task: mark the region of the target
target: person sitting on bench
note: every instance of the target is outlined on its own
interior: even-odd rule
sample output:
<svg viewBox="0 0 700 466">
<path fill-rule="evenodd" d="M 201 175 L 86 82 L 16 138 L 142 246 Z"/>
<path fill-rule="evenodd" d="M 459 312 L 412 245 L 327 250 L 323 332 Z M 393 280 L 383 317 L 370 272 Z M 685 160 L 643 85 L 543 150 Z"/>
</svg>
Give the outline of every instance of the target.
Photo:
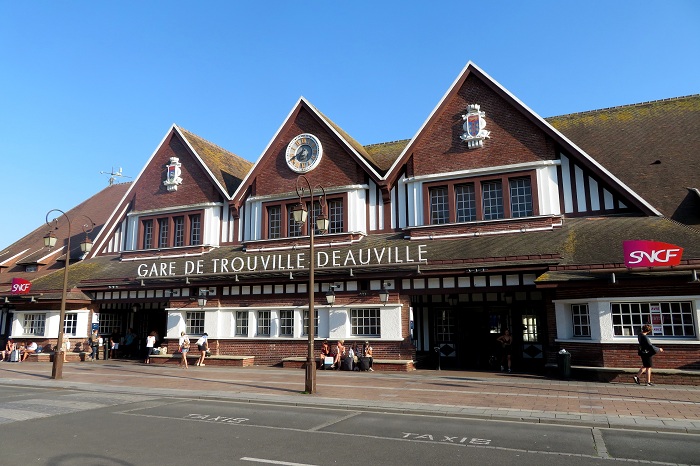
<svg viewBox="0 0 700 466">
<path fill-rule="evenodd" d="M 325 366 L 325 358 L 327 357 L 331 357 L 331 351 L 330 346 L 327 339 L 324 339 L 321 348 L 320 355 L 319 368 L 324 370 Z"/>
<path fill-rule="evenodd" d="M 8 360 L 9 362 L 12 351 L 16 349 L 16 345 L 15 344 L 11 338 L 8 338 L 4 350 L 0 352 L 1 358 L 0 356 L 0 361 Z"/>
<path fill-rule="evenodd" d="M 36 353 L 38 347 L 36 343 L 36 342 L 31 341 L 25 348 L 22 354 L 22 356 L 21 361 L 25 361 L 29 354 L 33 354 Z"/>
</svg>

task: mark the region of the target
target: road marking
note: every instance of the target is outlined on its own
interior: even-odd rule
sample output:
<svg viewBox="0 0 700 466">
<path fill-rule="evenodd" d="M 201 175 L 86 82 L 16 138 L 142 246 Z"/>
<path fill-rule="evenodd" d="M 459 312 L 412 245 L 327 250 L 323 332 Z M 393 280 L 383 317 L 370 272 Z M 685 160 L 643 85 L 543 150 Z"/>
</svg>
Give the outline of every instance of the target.
<svg viewBox="0 0 700 466">
<path fill-rule="evenodd" d="M 317 431 L 321 429 L 341 422 L 361 414 L 360 412 L 355 412 L 346 416 L 332 420 L 328 422 L 309 429 L 307 430 L 312 431 Z"/>
<path fill-rule="evenodd" d="M 592 434 L 594 443 L 594 447 L 598 453 L 602 458 L 611 458 L 608 452 L 602 435 L 602 431 L 599 429 L 594 427 L 592 430 Z"/>
<path fill-rule="evenodd" d="M 287 462 L 272 460 L 257 458 L 243 457 L 239 459 L 242 461 L 248 461 L 261 463 L 281 465 L 292 466 L 313 466 L 315 465 L 304 463 L 299 463 Z"/>
</svg>

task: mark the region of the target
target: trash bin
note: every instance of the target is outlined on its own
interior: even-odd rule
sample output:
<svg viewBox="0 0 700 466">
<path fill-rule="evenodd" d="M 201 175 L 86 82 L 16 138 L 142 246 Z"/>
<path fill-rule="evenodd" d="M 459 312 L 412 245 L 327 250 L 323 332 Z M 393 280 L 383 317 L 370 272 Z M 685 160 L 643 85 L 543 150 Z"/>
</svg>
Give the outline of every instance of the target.
<svg viewBox="0 0 700 466">
<path fill-rule="evenodd" d="M 570 378 L 571 374 L 571 354 L 564 349 L 563 349 L 558 352 L 557 356 L 557 360 L 558 372 L 560 378 L 565 379 Z"/>
</svg>

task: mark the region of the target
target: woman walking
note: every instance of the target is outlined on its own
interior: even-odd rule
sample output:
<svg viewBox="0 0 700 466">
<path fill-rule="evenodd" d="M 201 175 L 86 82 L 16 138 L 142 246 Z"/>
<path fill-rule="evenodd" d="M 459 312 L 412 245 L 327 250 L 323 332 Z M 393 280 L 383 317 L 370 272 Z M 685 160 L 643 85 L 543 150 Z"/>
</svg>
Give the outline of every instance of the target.
<svg viewBox="0 0 700 466">
<path fill-rule="evenodd" d="M 189 339 L 183 330 L 179 340 L 179 347 L 181 354 L 182 360 L 181 358 L 180 367 L 188 368 L 187 358 L 187 354 L 189 351 L 190 343 Z"/>
<path fill-rule="evenodd" d="M 636 376 L 633 377 L 636 384 L 640 385 L 640 379 L 645 372 L 646 374 L 646 386 L 653 386 L 651 381 L 652 367 L 652 359 L 655 354 L 665 351 L 661 348 L 657 347 L 652 344 L 647 335 L 652 332 L 652 326 L 646 323 L 642 328 L 641 332 L 638 336 L 639 348 L 638 353 L 642 360 L 642 366 L 639 370 Z"/>
</svg>

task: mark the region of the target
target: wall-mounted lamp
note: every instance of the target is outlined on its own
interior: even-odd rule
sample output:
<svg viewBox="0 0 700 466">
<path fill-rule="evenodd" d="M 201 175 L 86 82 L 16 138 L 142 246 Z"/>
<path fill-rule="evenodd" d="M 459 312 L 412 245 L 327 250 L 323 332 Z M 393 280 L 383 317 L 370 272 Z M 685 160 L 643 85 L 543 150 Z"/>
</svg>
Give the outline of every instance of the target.
<svg viewBox="0 0 700 466">
<path fill-rule="evenodd" d="M 145 282 L 142 278 L 142 280 L 140 280 L 140 286 L 144 287 L 145 286 Z"/>
<path fill-rule="evenodd" d="M 616 284 L 617 280 L 616 282 L 616 277 L 615 273 L 612 273 L 611 276 L 611 282 L 612 284 Z"/>
<path fill-rule="evenodd" d="M 238 275 L 235 275 L 235 282 L 239 282 L 239 278 Z"/>
<path fill-rule="evenodd" d="M 189 277 L 186 277 L 185 282 L 186 285 L 189 285 L 190 283 Z"/>
<path fill-rule="evenodd" d="M 204 308 L 205 307 L 207 302 L 208 290 L 202 290 L 198 296 L 197 301 L 200 308 Z"/>
<path fill-rule="evenodd" d="M 382 289 L 379 293 L 379 298 L 381 303 L 384 305 L 389 301 L 389 293 L 387 289 L 386 290 L 386 285 L 384 282 L 382 285 Z"/>
<path fill-rule="evenodd" d="M 698 277 L 698 275 L 697 270 L 692 270 L 692 279 L 690 283 L 696 283 L 700 282 L 700 280 Z"/>
<path fill-rule="evenodd" d="M 335 294 L 334 289 L 340 287 L 340 285 L 337 285 L 333 284 L 329 286 L 329 289 L 325 296 L 326 296 L 326 300 L 328 305 L 333 306 L 335 302 Z"/>
<path fill-rule="evenodd" d="M 289 277 L 289 279 L 292 280 L 294 279 L 293 274 L 290 270 Z"/>
</svg>

